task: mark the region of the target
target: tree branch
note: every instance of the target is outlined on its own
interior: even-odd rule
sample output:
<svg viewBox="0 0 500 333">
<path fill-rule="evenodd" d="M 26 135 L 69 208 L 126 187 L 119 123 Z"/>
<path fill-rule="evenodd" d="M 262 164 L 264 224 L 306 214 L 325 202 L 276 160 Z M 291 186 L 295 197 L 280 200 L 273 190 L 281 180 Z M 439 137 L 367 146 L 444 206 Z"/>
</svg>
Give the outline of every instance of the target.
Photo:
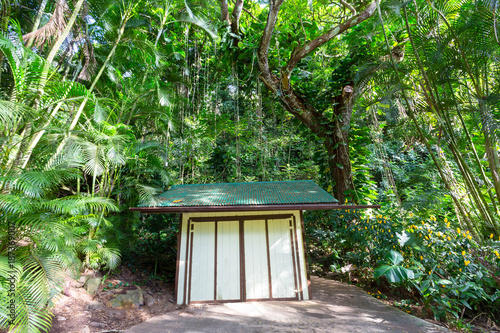
<svg viewBox="0 0 500 333">
<path fill-rule="evenodd" d="M 283 87 L 278 77 L 272 73 L 269 67 L 268 56 L 271 39 L 278 17 L 279 10 L 284 0 L 270 0 L 270 6 L 266 25 L 264 29 L 258 51 L 258 59 L 261 72 L 260 78 L 271 92 L 279 96 L 286 109 L 315 133 L 322 137 L 324 130 L 321 128 L 320 121 L 326 121 L 325 117 L 311 106 L 306 104 L 288 87 Z"/>
<path fill-rule="evenodd" d="M 290 75 L 292 71 L 298 63 L 301 60 L 310 53 L 319 47 L 323 45 L 350 28 L 362 22 L 374 14 L 376 7 L 376 2 L 374 1 L 366 7 L 364 11 L 331 29 L 329 31 L 313 40 L 298 48 L 293 52 L 289 60 L 282 73 L 282 78 L 285 83 L 289 84 Z"/>
<path fill-rule="evenodd" d="M 352 12 L 353 15 L 356 15 L 357 13 L 354 7 L 348 3 L 343 0 L 339 0 L 340 3 L 345 7 Z"/>
<path fill-rule="evenodd" d="M 266 85 L 273 93 L 277 92 L 278 88 L 276 84 L 276 77 L 273 78 L 273 76 L 270 71 L 268 59 L 268 55 L 271 38 L 273 32 L 277 21 L 278 15 L 280 8 L 284 0 L 270 0 L 269 5 L 269 11 L 267 20 L 266 25 L 264 29 L 258 51 L 258 57 L 259 65 L 261 72 L 261 76 L 262 80 Z"/>
<path fill-rule="evenodd" d="M 282 72 L 281 79 L 274 75 L 269 67 L 268 56 L 271 39 L 278 17 L 279 10 L 284 0 L 271 0 L 270 5 L 267 22 L 260 43 L 258 53 L 259 66 L 261 71 L 261 79 L 272 93 L 278 94 L 286 109 L 302 122 L 320 137 L 325 136 L 325 130 L 321 123 L 328 122 L 326 118 L 312 106 L 303 101 L 300 97 L 295 94 L 290 84 L 290 73 L 300 60 L 316 49 L 329 41 L 343 32 L 367 19 L 375 12 L 376 6 L 375 2 L 370 3 L 363 12 L 330 30 L 317 38 L 294 50 L 286 66 Z"/>
<path fill-rule="evenodd" d="M 231 16 L 232 16 L 231 29 L 233 34 L 239 35 L 239 23 L 244 2 L 244 0 L 237 0 Z"/>
<path fill-rule="evenodd" d="M 244 12 L 245 12 L 253 19 L 259 23 L 262 23 L 262 21 L 261 21 L 252 14 L 248 9 L 244 8 L 242 8 Z"/>
<path fill-rule="evenodd" d="M 229 13 L 228 9 L 228 5 L 227 0 L 222 0 L 220 1 L 221 9 L 221 19 L 222 21 L 226 21 L 229 25 L 230 24 Z"/>
</svg>

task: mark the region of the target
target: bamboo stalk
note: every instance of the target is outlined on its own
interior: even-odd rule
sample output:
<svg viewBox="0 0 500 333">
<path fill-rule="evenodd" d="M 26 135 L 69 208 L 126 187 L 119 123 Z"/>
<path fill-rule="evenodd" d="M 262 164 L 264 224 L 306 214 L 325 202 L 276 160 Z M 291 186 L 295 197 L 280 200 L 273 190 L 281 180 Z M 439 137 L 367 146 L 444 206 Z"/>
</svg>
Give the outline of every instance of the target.
<svg viewBox="0 0 500 333">
<path fill-rule="evenodd" d="M 406 94 L 405 90 L 402 90 L 403 97 L 408 109 L 408 115 L 414 124 L 420 137 L 427 149 L 437 168 L 439 173 L 455 204 L 459 210 L 465 222 L 475 238 L 479 241 L 481 240 L 476 233 L 472 223 L 464 208 L 461 203 L 455 195 L 447 179 L 444 174 L 438 159 L 433 152 L 429 143 L 414 115 L 413 110 Z M 382 15 L 379 3 L 377 0 L 377 8 L 382 27 L 387 49 L 390 55 L 391 63 L 395 71 L 398 82 L 402 85 L 402 81 L 393 57 L 385 29 Z M 409 26 L 407 17 L 406 8 L 402 7 L 405 15 L 405 23 L 414 51 L 415 47 Z"/>
<path fill-rule="evenodd" d="M 83 111 L 95 87 L 107 66 L 107 65 L 113 56 L 119 43 L 120 43 L 122 36 L 123 36 L 126 24 L 131 17 L 132 10 L 137 5 L 128 7 L 128 8 L 124 14 L 121 26 L 119 30 L 118 36 L 111 50 L 96 76 L 87 92 L 87 95 L 82 102 L 79 107 L 67 131 L 72 131 L 76 126 Z M 65 138 L 59 145 L 56 151 L 55 156 L 59 155 L 66 144 L 67 138 Z"/>
</svg>

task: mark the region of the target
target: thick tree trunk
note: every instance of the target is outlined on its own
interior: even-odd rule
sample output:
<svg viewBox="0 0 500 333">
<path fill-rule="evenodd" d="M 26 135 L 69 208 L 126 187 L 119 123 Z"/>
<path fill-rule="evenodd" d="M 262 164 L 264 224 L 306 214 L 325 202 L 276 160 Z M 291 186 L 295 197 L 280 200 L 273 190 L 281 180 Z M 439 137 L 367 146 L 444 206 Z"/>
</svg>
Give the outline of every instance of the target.
<svg viewBox="0 0 500 333">
<path fill-rule="evenodd" d="M 278 17 L 279 10 L 284 0 L 270 0 L 267 22 L 260 43 L 258 53 L 259 67 L 261 71 L 261 79 L 272 93 L 279 98 L 286 110 L 296 117 L 314 133 L 323 140 L 325 148 L 328 154 L 328 162 L 331 177 L 334 181 L 334 195 L 339 201 L 344 202 L 346 191 L 353 189 L 349 151 L 349 143 L 348 138 L 350 121 L 352 113 L 352 97 L 353 89 L 351 85 L 345 85 L 339 95 L 334 98 L 334 111 L 336 116 L 333 122 L 318 111 L 309 103 L 301 99 L 294 91 L 290 82 L 291 73 L 297 64 L 307 55 L 345 31 L 367 19 L 374 14 L 376 7 L 375 1 L 367 5 L 364 11 L 346 20 L 342 23 L 328 30 L 322 35 L 296 48 L 292 53 L 286 65 L 279 76 L 273 73 L 269 65 L 268 56 L 269 48 L 272 36 Z"/>
<path fill-rule="evenodd" d="M 343 204 L 348 191 L 352 191 L 354 187 L 353 182 L 353 178 L 351 172 L 351 166 L 349 150 L 349 131 L 352 112 L 352 107 L 353 87 L 349 84 L 344 86 L 341 93 L 334 98 L 334 106 L 333 108 L 335 116 L 333 135 L 325 141 L 325 147 L 327 150 L 333 179 L 335 182 L 334 193 L 336 198 Z M 355 200 L 354 196 L 350 199 Z"/>
<path fill-rule="evenodd" d="M 333 194 L 338 201 L 344 203 L 349 190 L 353 189 L 351 170 L 350 156 L 346 151 L 348 152 L 348 144 L 343 145 L 336 141 L 336 135 L 325 138 L 324 145 L 328 154 L 330 173 L 334 183 L 333 189 L 334 193 Z"/>
</svg>

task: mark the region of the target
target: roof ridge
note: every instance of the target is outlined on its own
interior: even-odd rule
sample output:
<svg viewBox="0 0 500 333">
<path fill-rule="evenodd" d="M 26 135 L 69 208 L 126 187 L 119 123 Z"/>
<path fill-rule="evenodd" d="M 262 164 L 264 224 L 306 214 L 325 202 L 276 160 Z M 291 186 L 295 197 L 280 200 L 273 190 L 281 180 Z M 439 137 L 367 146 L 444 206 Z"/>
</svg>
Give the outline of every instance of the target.
<svg viewBox="0 0 500 333">
<path fill-rule="evenodd" d="M 315 182 L 312 180 L 285 180 L 281 181 L 267 181 L 247 182 L 238 182 L 220 183 L 216 183 L 196 184 L 180 184 L 172 185 L 171 188 L 177 187 L 188 186 L 198 186 L 219 185 L 224 185 L 245 184 L 255 184 L 276 183 L 286 183 L 307 182 Z"/>
<path fill-rule="evenodd" d="M 311 180 L 297 180 L 291 181 L 286 181 L 247 182 L 223 183 L 197 184 L 175 185 L 165 192 L 156 198 L 157 203 L 155 207 L 167 207 L 234 206 L 278 205 L 308 204 L 329 203 L 333 204 L 338 202 L 334 197 Z"/>
</svg>

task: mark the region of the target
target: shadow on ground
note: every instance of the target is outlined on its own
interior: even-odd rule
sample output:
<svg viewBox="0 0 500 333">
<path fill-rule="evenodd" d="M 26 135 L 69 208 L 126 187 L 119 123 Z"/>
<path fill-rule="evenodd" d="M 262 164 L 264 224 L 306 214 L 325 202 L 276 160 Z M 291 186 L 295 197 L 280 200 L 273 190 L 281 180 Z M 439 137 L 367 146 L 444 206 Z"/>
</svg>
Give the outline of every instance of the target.
<svg viewBox="0 0 500 333">
<path fill-rule="evenodd" d="M 339 282 L 316 277 L 312 277 L 312 284 L 313 300 L 307 301 L 263 302 L 241 303 L 228 303 L 212 305 L 193 306 L 150 319 L 125 331 L 127 333 L 141 333 L 148 332 L 152 333 L 167 332 L 175 333 L 179 332 L 192 333 L 204 332 L 208 333 L 217 332 L 309 332 L 313 333 L 340 332 L 431 332 L 449 332 L 448 330 L 405 313 L 374 299 L 359 288 Z"/>
</svg>

